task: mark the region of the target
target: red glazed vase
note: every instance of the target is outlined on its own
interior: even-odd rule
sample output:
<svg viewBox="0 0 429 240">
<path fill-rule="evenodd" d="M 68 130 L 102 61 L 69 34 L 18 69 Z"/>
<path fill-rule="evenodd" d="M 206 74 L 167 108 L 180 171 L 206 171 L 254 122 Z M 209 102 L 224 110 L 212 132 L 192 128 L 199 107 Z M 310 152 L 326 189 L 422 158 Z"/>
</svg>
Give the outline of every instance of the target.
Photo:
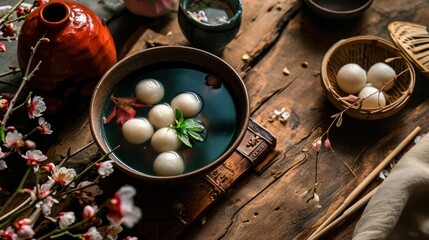
<svg viewBox="0 0 429 240">
<path fill-rule="evenodd" d="M 31 50 L 38 40 L 44 36 L 50 41 L 42 43 L 37 50 L 31 65 L 31 70 L 41 61 L 39 69 L 28 83 L 31 90 L 45 98 L 48 113 L 56 112 L 62 109 L 72 97 L 90 96 L 97 82 L 106 71 L 116 63 L 117 59 L 115 44 L 108 28 L 98 16 L 89 8 L 77 2 L 66 0 L 57 0 L 45 4 L 37 8 L 27 17 L 22 26 L 18 39 L 18 59 L 21 70 L 25 71 L 31 54 Z"/>
</svg>

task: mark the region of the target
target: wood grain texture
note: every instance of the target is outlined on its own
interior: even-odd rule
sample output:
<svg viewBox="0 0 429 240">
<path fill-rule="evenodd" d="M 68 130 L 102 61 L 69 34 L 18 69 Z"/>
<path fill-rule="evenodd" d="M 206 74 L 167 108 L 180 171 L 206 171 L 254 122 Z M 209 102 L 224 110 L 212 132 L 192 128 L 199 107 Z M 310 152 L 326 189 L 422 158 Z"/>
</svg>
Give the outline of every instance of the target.
<svg viewBox="0 0 429 240">
<path fill-rule="evenodd" d="M 312 141 L 326 130 L 330 122 L 330 116 L 339 111 L 325 97 L 320 81 L 320 65 L 325 52 L 338 40 L 357 35 L 375 35 L 388 39 L 387 25 L 394 20 L 409 21 L 424 24 L 429 23 L 429 2 L 425 0 L 377 0 L 361 18 L 339 21 L 324 19 L 311 12 L 297 0 L 278 0 L 256 1 L 244 0 L 243 23 L 239 33 L 220 56 L 240 73 L 250 94 L 251 118 L 276 135 L 277 147 L 263 169 L 248 176 L 235 185 L 225 198 L 208 211 L 203 219 L 183 235 L 181 239 L 306 239 L 343 201 L 348 195 L 403 138 L 417 126 L 421 126 L 423 134 L 429 130 L 429 81 L 418 74 L 414 93 L 408 105 L 396 115 L 386 119 L 374 121 L 364 121 L 345 117 L 342 127 L 332 129 L 330 137 L 334 151 L 323 150 L 319 164 L 319 191 L 322 209 L 312 209 L 301 194 L 313 186 L 315 155 L 310 149 Z M 141 28 L 123 49 L 122 56 L 140 51 L 154 45 L 189 45 L 180 32 L 174 12 L 156 22 Z M 91 141 L 86 110 L 70 118 L 59 136 L 58 142 L 49 149 L 47 155 L 54 159 L 68 148 L 78 149 Z M 324 239 L 351 239 L 354 227 L 362 211 L 360 209 L 324 237 Z M 286 123 L 268 121 L 274 110 L 283 107 L 292 115 Z M 108 184 L 112 191 L 122 184 L 133 182 L 130 178 L 117 173 L 115 184 Z M 144 210 L 158 212 L 161 216 L 168 215 L 158 203 L 153 203 L 153 207 Z M 379 184 L 381 180 L 375 180 L 362 195 Z M 84 154 L 91 156 L 97 153 L 97 149 L 88 149 Z M 290 72 L 289 76 L 282 73 L 286 66 Z M 250 57 L 248 61 L 241 60 L 245 53 Z M 350 165 L 355 177 L 342 162 Z M 144 228 L 145 216 L 138 227 Z"/>
</svg>

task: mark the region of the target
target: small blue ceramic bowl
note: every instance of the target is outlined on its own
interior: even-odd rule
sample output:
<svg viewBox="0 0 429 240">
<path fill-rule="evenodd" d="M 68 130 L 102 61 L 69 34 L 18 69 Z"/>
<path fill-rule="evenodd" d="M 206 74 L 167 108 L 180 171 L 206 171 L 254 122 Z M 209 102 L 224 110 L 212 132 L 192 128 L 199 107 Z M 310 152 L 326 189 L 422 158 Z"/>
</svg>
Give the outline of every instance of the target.
<svg viewBox="0 0 429 240">
<path fill-rule="evenodd" d="M 217 1 L 228 5 L 228 10 L 230 13 L 228 18 L 223 22 L 215 24 L 210 24 L 206 21 L 191 16 L 203 10 L 203 18 L 207 16 L 210 20 L 210 11 L 214 9 L 212 7 L 204 13 L 204 9 L 200 10 L 194 6 L 195 4 L 202 0 L 179 0 L 178 21 L 182 32 L 186 38 L 194 47 L 214 53 L 217 53 L 223 50 L 227 44 L 233 40 L 239 30 L 241 24 L 242 6 L 241 0 L 229 0 Z M 212 0 L 207 2 L 215 2 L 218 0 Z M 219 9 L 215 9 L 217 12 Z"/>
</svg>

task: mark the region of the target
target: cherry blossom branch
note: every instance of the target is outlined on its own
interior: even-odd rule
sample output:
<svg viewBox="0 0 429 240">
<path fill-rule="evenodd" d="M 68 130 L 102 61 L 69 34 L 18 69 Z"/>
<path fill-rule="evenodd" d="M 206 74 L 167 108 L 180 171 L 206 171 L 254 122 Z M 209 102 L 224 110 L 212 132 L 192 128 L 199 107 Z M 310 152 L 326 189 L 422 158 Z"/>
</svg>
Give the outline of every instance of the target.
<svg viewBox="0 0 429 240">
<path fill-rule="evenodd" d="M 42 61 L 39 61 L 35 68 L 30 72 L 30 70 L 33 60 L 35 54 L 38 48 L 42 42 L 50 41 L 45 38 L 45 34 L 39 39 L 34 47 L 32 47 L 32 51 L 30 56 L 26 70 L 23 77 L 23 80 L 20 85 L 15 95 L 11 101 L 7 110 L 3 118 L 3 120 L 1 124 L 2 127 L 5 127 L 8 120 L 13 109 L 14 104 L 16 103 L 17 99 L 25 85 L 31 78 L 38 69 Z"/>
<path fill-rule="evenodd" d="M 7 20 L 13 13 L 25 0 L 19 0 L 5 15 L 0 18 L 0 26 L 4 25 L 7 21 Z"/>
</svg>

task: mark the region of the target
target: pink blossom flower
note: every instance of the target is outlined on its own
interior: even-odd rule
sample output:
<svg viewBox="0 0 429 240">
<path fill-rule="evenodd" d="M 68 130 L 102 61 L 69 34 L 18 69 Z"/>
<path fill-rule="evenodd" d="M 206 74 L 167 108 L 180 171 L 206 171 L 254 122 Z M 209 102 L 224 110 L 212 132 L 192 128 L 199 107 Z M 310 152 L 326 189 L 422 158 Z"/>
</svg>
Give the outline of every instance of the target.
<svg viewBox="0 0 429 240">
<path fill-rule="evenodd" d="M 86 219 L 94 216 L 98 208 L 97 206 L 86 205 L 83 210 L 82 215 L 83 218 Z"/>
<path fill-rule="evenodd" d="M 41 134 L 50 134 L 54 131 L 51 130 L 51 124 L 49 124 L 49 123 L 45 121 L 45 119 L 41 117 L 41 119 L 40 117 L 38 121 L 39 127 L 39 131 L 40 129 Z"/>
<path fill-rule="evenodd" d="M 95 195 L 96 196 L 97 196 L 103 193 L 103 192 L 99 187 L 98 185 L 94 185 L 87 187 L 85 187 L 94 183 L 90 181 L 83 181 L 78 184 L 77 189 L 81 189 L 74 193 L 74 196 L 76 196 L 82 204 L 84 202 L 90 203 L 94 202 Z"/>
<path fill-rule="evenodd" d="M 312 142 L 312 149 L 317 152 L 319 152 L 322 144 L 321 138 L 320 137 L 316 139 Z"/>
<path fill-rule="evenodd" d="M 0 110 L 7 110 L 7 109 L 9 105 L 9 103 L 7 99 L 0 99 Z M 1 44 L 2 44 L 0 41 L 0 53 L 1 51 Z"/>
<path fill-rule="evenodd" d="M 6 52 L 7 49 L 5 44 L 2 42 L 0 42 L 0 52 Z"/>
<path fill-rule="evenodd" d="M 16 30 L 13 24 L 14 23 L 10 23 L 8 24 L 4 24 L 0 30 L 2 32 L 2 36 L 6 38 L 9 37 L 13 37 L 15 34 Z"/>
<path fill-rule="evenodd" d="M 26 188 L 23 189 L 23 192 L 26 192 L 30 194 L 32 201 L 33 201 L 37 200 L 37 196 L 39 196 L 39 198 L 44 198 L 50 194 L 50 190 L 54 184 L 55 183 L 54 181 L 50 179 L 45 183 L 40 186 L 41 185 L 37 185 L 37 187 L 34 187 L 33 190 Z"/>
<path fill-rule="evenodd" d="M 110 160 L 108 161 L 100 162 L 96 164 L 96 166 L 98 170 L 99 175 L 103 177 L 103 178 L 109 176 L 114 171 L 112 162 L 114 161 Z"/>
<path fill-rule="evenodd" d="M 106 228 L 105 232 L 106 238 L 110 240 L 116 240 L 118 237 L 118 233 L 122 232 L 123 228 L 119 225 L 110 225 Z"/>
<path fill-rule="evenodd" d="M 59 216 L 58 214 L 56 221 L 57 219 L 60 229 L 64 229 L 66 228 L 75 222 L 75 217 L 74 212 L 68 211 L 70 212 L 60 212 Z"/>
<path fill-rule="evenodd" d="M 55 164 L 53 163 L 49 163 L 47 164 L 43 166 L 42 165 L 42 169 L 47 170 L 45 171 L 53 172 L 55 168 Z"/>
<path fill-rule="evenodd" d="M 39 150 L 30 150 L 26 152 L 26 155 L 21 155 L 23 158 L 27 160 L 27 164 L 28 166 L 32 166 L 35 172 L 38 171 L 39 167 L 39 163 L 46 160 L 48 158 Z"/>
<path fill-rule="evenodd" d="M 1 239 L 9 240 L 13 240 L 17 239 L 17 235 L 12 227 L 9 226 L 6 230 L 0 230 L 0 235 Z"/>
<path fill-rule="evenodd" d="M 62 167 L 60 168 L 55 168 L 53 172 L 52 173 L 52 179 L 57 183 L 63 185 L 67 185 L 71 183 L 76 176 L 76 172 L 75 170 L 71 168 Z"/>
<path fill-rule="evenodd" d="M 134 205 L 133 197 L 135 196 L 136 192 L 135 188 L 127 185 L 120 188 L 115 194 L 113 199 L 111 199 L 108 205 L 109 211 L 107 217 L 111 224 L 115 225 L 119 225 L 123 223 L 123 224 L 129 228 L 132 228 L 138 221 L 141 217 L 141 209 Z"/>
<path fill-rule="evenodd" d="M 45 103 L 44 102 L 42 97 L 38 96 L 34 96 L 33 100 L 29 99 L 27 109 L 28 107 L 28 115 L 30 119 L 35 119 L 33 118 L 38 117 L 42 116 L 42 112 L 44 112 L 47 108 Z"/>
<path fill-rule="evenodd" d="M 48 181 L 40 186 L 34 187 L 34 189 L 32 190 L 26 188 L 22 191 L 30 194 L 32 201 L 36 201 L 36 200 L 41 198 L 44 199 L 40 201 L 34 206 L 37 208 L 41 208 L 43 214 L 46 215 L 50 215 L 51 211 L 51 209 L 54 203 L 58 203 L 58 201 L 48 194 L 52 193 L 51 192 L 51 190 L 52 186 L 56 183 L 51 179 L 48 180 Z"/>
<path fill-rule="evenodd" d="M 95 228 L 94 226 L 90 228 L 86 233 L 82 235 L 82 238 L 85 240 L 102 240 L 103 238 L 101 234 L 100 234 L 96 228 L 96 226 Z"/>
<path fill-rule="evenodd" d="M 329 138 L 325 138 L 327 139 L 324 141 L 324 147 L 327 148 L 331 148 L 331 144 Z"/>
<path fill-rule="evenodd" d="M 12 131 L 9 131 L 6 135 L 6 142 L 5 146 L 13 150 L 18 151 L 23 145 L 24 147 L 23 136 L 23 135 L 16 130 Z"/>
<path fill-rule="evenodd" d="M 18 221 L 15 225 L 16 231 L 17 236 L 18 234 L 19 239 L 28 239 L 32 238 L 35 234 L 34 230 L 32 228 L 31 224 L 31 220 L 27 218 L 25 218 L 23 219 Z"/>
<path fill-rule="evenodd" d="M 136 237 L 127 236 L 124 240 L 138 240 L 138 238 Z"/>
</svg>

